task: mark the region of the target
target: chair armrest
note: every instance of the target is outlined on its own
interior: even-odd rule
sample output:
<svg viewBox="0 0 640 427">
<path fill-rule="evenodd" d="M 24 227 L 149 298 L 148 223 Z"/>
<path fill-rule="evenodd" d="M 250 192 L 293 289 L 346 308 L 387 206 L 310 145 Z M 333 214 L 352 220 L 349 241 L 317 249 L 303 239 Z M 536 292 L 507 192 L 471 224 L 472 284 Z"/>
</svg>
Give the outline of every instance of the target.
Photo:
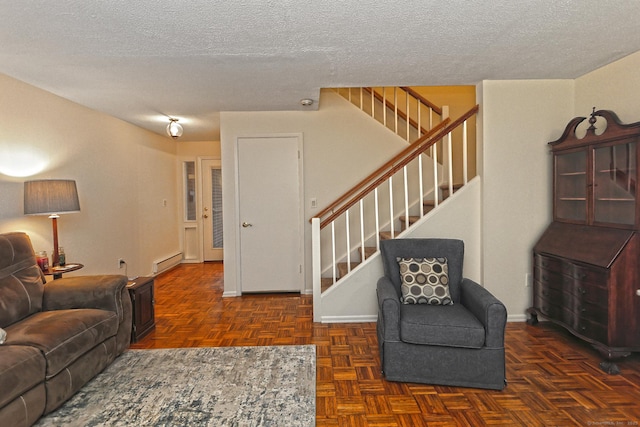
<svg viewBox="0 0 640 427">
<path fill-rule="evenodd" d="M 93 276 L 78 276 L 67 278 L 63 278 L 49 282 L 44 286 L 43 305 L 43 311 L 48 311 L 64 309 L 71 309 L 88 308 L 109 310 L 118 313 L 119 317 L 123 317 L 122 295 L 127 283 L 127 277 L 119 275 L 97 275 Z"/>
<path fill-rule="evenodd" d="M 461 303 L 485 326 L 485 346 L 493 348 L 500 348 L 504 347 L 504 333 L 506 325 L 507 315 L 506 307 L 494 296 L 489 291 L 470 279 L 464 278 L 461 287 Z"/>
<path fill-rule="evenodd" d="M 382 321 L 382 330 L 385 341 L 400 341 L 400 300 L 394 286 L 389 278 L 385 277 L 381 277 L 377 283 L 377 293 L 379 316 L 379 321 Z"/>
</svg>

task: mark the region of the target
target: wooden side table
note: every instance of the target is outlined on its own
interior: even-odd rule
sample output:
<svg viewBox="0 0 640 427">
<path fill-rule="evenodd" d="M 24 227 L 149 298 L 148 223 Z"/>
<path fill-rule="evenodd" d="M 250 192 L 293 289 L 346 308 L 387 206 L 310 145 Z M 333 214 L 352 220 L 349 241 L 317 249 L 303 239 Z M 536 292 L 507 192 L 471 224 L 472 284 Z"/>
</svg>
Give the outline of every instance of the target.
<svg viewBox="0 0 640 427">
<path fill-rule="evenodd" d="M 155 327 L 154 306 L 155 302 L 154 297 L 154 277 L 139 277 L 128 282 L 127 287 L 132 302 L 133 314 L 131 341 L 135 343 L 152 331 Z"/>
<path fill-rule="evenodd" d="M 50 267 L 46 270 L 42 272 L 46 275 L 53 275 L 54 280 L 62 278 L 62 274 L 78 270 L 84 267 L 83 264 L 75 263 L 68 263 L 64 266 L 58 266 Z"/>
</svg>

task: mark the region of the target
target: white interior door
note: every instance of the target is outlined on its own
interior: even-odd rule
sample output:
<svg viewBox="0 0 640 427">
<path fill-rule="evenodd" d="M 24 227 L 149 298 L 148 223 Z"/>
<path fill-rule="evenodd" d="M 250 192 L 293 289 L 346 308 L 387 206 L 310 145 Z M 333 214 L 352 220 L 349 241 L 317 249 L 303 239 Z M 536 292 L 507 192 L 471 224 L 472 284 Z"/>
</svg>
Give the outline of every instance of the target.
<svg viewBox="0 0 640 427">
<path fill-rule="evenodd" d="M 221 160 L 214 160 L 204 159 L 201 161 L 203 197 L 202 205 L 203 231 L 203 257 L 204 261 L 218 261 L 223 260 L 223 230 L 222 195 L 221 164 Z"/>
<path fill-rule="evenodd" d="M 242 292 L 301 292 L 303 287 L 302 263 L 303 259 L 301 200 L 301 175 L 300 136 L 285 136 L 283 137 L 256 137 L 238 138 L 238 161 L 239 220 L 240 234 L 240 280 Z"/>
</svg>

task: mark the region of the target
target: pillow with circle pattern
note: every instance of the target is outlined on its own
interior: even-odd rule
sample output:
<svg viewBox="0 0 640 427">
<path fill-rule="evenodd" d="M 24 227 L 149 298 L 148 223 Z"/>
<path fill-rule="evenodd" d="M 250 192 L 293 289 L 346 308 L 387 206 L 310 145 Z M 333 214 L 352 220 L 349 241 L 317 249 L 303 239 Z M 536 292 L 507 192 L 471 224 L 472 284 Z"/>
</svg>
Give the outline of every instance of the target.
<svg viewBox="0 0 640 427">
<path fill-rule="evenodd" d="M 441 258 L 396 258 L 400 266 L 402 303 L 407 304 L 453 305 L 453 301 L 450 295 L 448 283 L 449 283 L 447 258 Z"/>
</svg>

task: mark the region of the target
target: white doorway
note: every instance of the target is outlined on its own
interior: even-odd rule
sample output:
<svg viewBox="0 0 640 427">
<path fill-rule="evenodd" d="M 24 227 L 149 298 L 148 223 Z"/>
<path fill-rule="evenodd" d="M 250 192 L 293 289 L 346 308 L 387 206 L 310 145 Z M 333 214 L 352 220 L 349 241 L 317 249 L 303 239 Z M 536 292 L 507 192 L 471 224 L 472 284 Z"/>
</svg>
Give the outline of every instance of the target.
<svg viewBox="0 0 640 427">
<path fill-rule="evenodd" d="M 222 200 L 221 160 L 201 159 L 202 193 L 203 247 L 203 261 L 219 261 L 223 260 L 223 223 Z"/>
<path fill-rule="evenodd" d="M 238 203 L 240 244 L 239 255 L 240 292 L 302 292 L 304 285 L 303 262 L 303 212 L 301 203 L 302 197 L 302 135 L 287 135 L 285 136 L 247 137 L 238 138 L 237 143 L 238 175 Z"/>
</svg>

